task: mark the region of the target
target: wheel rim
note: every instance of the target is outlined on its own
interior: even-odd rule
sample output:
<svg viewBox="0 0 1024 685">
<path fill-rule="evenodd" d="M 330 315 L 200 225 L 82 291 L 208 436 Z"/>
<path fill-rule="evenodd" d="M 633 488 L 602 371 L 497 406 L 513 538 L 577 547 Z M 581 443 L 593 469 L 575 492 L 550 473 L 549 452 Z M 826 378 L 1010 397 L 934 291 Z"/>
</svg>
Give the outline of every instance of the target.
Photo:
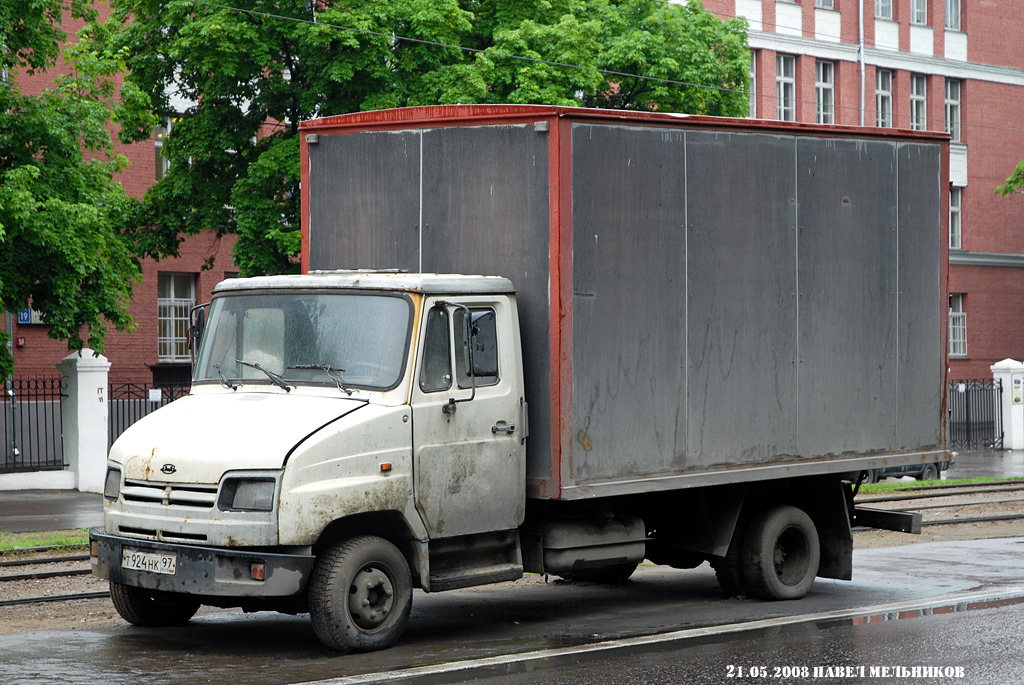
<svg viewBox="0 0 1024 685">
<path fill-rule="evenodd" d="M 349 607 L 354 623 L 363 631 L 372 632 L 380 628 L 387 620 L 394 606 L 394 585 L 389 575 L 381 569 L 368 565 L 356 573 L 349 588 Z"/>
<path fill-rule="evenodd" d="M 793 586 L 798 584 L 805 578 L 810 558 L 810 544 L 803 532 L 798 528 L 792 526 L 785 529 L 780 535 L 773 549 L 773 563 L 775 572 L 781 582 L 788 586 Z"/>
</svg>

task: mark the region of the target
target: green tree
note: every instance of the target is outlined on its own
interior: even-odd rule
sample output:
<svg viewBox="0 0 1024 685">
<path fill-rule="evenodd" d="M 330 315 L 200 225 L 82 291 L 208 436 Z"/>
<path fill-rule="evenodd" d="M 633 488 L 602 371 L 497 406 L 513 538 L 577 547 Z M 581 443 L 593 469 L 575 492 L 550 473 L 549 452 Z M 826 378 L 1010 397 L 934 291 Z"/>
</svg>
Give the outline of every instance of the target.
<svg viewBox="0 0 1024 685">
<path fill-rule="evenodd" d="M 1007 178 L 1005 184 L 996 188 L 996 193 L 1000 195 L 1005 196 L 1018 191 L 1024 191 L 1024 161 L 1019 162 L 1011 176 Z"/>
<path fill-rule="evenodd" d="M 221 235 L 238 233 L 234 258 L 243 275 L 297 270 L 299 211 L 298 123 L 314 117 L 393 107 L 461 103 L 525 103 L 622 108 L 735 116 L 746 114 L 749 59 L 744 20 L 720 21 L 694 0 L 684 7 L 657 0 L 362 0 L 347 3 L 330 0 L 112 0 L 107 50 L 127 50 L 127 84 L 149 95 L 154 113 L 173 124 L 162 146 L 170 171 L 150 189 L 137 220 L 140 245 L 151 254 L 175 254 L 181 237 L 209 228 Z M 129 132 L 137 141 L 150 137 L 151 129 L 141 126 Z"/>
<path fill-rule="evenodd" d="M 24 95 L 18 87 L 18 77 L 47 71 L 57 66 L 67 36 L 60 28 L 64 16 L 93 20 L 92 0 L 30 0 L 0 4 L 0 64 L 6 77 L 0 85 L 0 303 L 8 311 L 32 307 L 40 312 L 52 338 L 66 340 L 70 349 L 81 350 L 86 344 L 101 351 L 108 323 L 123 331 L 133 326 L 127 310 L 133 287 L 140 273 L 130 239 L 120 231 L 124 217 L 136 211 L 137 202 L 128 197 L 115 177 L 127 162 L 116 154 L 108 122 L 126 120 L 138 128 L 150 126 L 151 115 L 137 106 L 146 102 L 129 84 L 122 92 L 129 104 L 118 101 L 114 78 L 124 70 L 124 61 L 115 53 L 86 50 L 80 41 L 67 47 L 64 56 L 69 68 L 39 95 Z M 7 349 L 10 332 L 0 333 L 0 375 L 13 372 L 13 359 Z"/>
</svg>

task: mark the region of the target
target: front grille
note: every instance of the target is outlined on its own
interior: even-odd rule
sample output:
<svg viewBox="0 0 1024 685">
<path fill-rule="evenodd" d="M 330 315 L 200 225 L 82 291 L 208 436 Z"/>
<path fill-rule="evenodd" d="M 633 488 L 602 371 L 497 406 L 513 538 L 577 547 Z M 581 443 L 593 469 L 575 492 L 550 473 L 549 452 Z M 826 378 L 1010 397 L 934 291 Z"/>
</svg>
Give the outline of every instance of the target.
<svg viewBox="0 0 1024 685">
<path fill-rule="evenodd" d="M 176 506 L 207 509 L 212 509 L 216 503 L 218 484 L 182 484 L 158 483 L 147 481 L 126 480 L 125 484 L 121 491 L 121 495 L 125 502 L 132 502 L 161 504 L 165 506 Z"/>
<path fill-rule="evenodd" d="M 124 526 L 118 526 L 118 532 L 123 535 L 134 537 L 141 537 L 156 540 L 179 540 L 187 542 L 204 542 L 208 540 L 207 536 L 203 534 L 194 534 L 174 532 Z"/>
</svg>

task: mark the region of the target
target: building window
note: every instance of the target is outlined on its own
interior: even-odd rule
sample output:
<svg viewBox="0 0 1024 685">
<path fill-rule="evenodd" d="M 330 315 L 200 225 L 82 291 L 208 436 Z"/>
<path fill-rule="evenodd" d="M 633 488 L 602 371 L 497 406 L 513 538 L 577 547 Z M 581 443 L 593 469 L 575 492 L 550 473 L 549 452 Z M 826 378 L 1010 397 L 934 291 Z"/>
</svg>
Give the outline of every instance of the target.
<svg viewBox="0 0 1024 685">
<path fill-rule="evenodd" d="M 169 160 L 163 153 L 163 148 L 165 140 L 172 128 L 173 124 L 173 119 L 165 119 L 155 128 L 154 144 L 155 142 L 155 180 L 159 181 L 165 176 L 169 168 Z"/>
<path fill-rule="evenodd" d="M 815 0 L 815 7 L 827 9 L 834 9 L 834 0 Z"/>
<path fill-rule="evenodd" d="M 781 121 L 795 121 L 795 57 L 788 55 L 777 55 L 777 77 L 776 81 L 777 91 L 777 119 Z"/>
<path fill-rule="evenodd" d="M 923 25 L 927 25 L 927 0 L 911 0 L 911 24 Z"/>
<path fill-rule="evenodd" d="M 953 79 L 946 79 L 945 84 L 945 126 L 947 133 L 949 133 L 953 142 L 961 142 L 961 81 Z"/>
<path fill-rule="evenodd" d="M 950 190 L 949 211 L 949 229 L 950 249 L 962 249 L 962 218 L 961 214 L 962 200 L 962 188 L 955 187 Z"/>
<path fill-rule="evenodd" d="M 880 69 L 876 71 L 876 126 L 881 127 L 892 127 L 892 72 L 888 70 L 882 70 Z"/>
<path fill-rule="evenodd" d="M 757 114 L 757 90 L 756 86 L 757 82 L 756 77 L 756 52 L 751 50 L 750 61 L 750 69 L 749 74 L 750 80 L 748 104 L 748 114 L 749 118 L 756 118 Z"/>
<path fill-rule="evenodd" d="M 964 293 L 950 293 L 949 298 L 949 357 L 967 357 L 966 325 L 966 313 L 964 309 Z"/>
<path fill-rule="evenodd" d="M 927 81 L 924 75 L 912 74 L 910 88 L 910 119 L 911 129 L 916 130 L 927 130 L 927 118 L 926 89 Z"/>
<path fill-rule="evenodd" d="M 834 66 L 832 62 L 817 60 L 816 65 L 816 101 L 817 123 L 822 124 L 835 124 L 834 109 Z"/>
<path fill-rule="evenodd" d="M 945 5 L 945 27 L 950 30 L 961 31 L 961 4 L 960 0 L 946 0 Z"/>
<path fill-rule="evenodd" d="M 190 362 L 188 343 L 189 316 L 191 308 L 195 305 L 195 277 L 191 274 L 158 274 L 158 362 Z"/>
<path fill-rule="evenodd" d="M 875 5 L 875 17 L 882 19 L 893 19 L 892 8 L 892 0 L 876 0 Z"/>
</svg>

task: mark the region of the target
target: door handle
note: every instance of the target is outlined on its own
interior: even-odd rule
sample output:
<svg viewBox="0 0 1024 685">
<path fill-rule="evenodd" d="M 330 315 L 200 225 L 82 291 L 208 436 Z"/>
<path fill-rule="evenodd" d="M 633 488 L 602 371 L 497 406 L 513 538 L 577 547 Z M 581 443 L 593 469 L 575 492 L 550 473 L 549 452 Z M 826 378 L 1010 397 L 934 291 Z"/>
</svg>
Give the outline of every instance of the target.
<svg viewBox="0 0 1024 685">
<path fill-rule="evenodd" d="M 496 434 L 501 433 L 512 434 L 515 430 L 515 424 L 500 424 L 492 426 L 492 433 Z"/>
</svg>

